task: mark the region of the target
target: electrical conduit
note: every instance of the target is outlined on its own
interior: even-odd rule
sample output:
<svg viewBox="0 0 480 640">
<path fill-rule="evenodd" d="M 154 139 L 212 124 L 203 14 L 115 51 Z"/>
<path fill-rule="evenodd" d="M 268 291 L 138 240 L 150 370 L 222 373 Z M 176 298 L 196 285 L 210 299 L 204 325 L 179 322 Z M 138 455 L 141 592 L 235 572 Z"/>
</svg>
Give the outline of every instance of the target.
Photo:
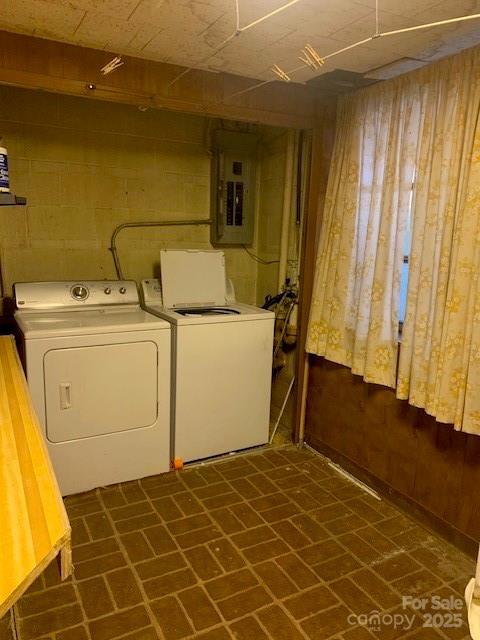
<svg viewBox="0 0 480 640">
<path fill-rule="evenodd" d="M 286 280 L 288 252 L 289 233 L 294 176 L 296 132 L 290 129 L 287 133 L 287 144 L 285 162 L 285 170 L 283 200 L 283 206 L 279 261 L 278 284 L 278 291 L 282 291 Z"/>
</svg>

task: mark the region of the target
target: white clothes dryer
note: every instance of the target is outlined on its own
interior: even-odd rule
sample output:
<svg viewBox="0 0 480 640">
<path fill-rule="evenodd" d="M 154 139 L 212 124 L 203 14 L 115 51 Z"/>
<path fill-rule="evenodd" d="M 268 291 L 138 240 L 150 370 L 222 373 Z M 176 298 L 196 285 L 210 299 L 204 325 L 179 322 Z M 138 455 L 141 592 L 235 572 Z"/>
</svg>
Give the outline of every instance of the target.
<svg viewBox="0 0 480 640">
<path fill-rule="evenodd" d="M 170 466 L 170 369 L 171 332 L 169 323 L 141 309 L 136 284 L 130 281 L 90 281 L 86 282 L 52 282 L 18 283 L 14 285 L 16 307 L 15 318 L 19 331 L 19 345 L 34 406 L 40 422 L 62 495 L 78 493 L 102 486 L 143 477 L 168 471 Z"/>
</svg>

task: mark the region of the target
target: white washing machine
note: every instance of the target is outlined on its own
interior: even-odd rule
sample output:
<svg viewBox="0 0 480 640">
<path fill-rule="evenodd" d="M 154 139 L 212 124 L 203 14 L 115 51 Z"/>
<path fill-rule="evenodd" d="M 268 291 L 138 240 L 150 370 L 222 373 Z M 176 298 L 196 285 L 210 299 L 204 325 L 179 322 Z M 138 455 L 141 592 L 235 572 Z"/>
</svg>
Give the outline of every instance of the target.
<svg viewBox="0 0 480 640">
<path fill-rule="evenodd" d="M 135 281 L 90 281 L 86 282 L 52 282 L 16 283 L 14 289 L 17 309 L 15 316 L 19 331 L 19 345 L 34 406 L 40 421 L 62 495 L 72 494 L 115 483 L 139 478 L 168 471 L 170 464 L 170 370 L 171 332 L 169 323 L 141 309 Z"/>
<path fill-rule="evenodd" d="M 161 282 L 152 279 L 141 281 L 145 309 L 169 321 L 172 327 L 172 443 L 174 457 L 184 462 L 202 459 L 263 444 L 268 442 L 271 384 L 274 314 L 263 309 L 235 302 L 233 294 L 227 295 L 224 253 L 220 251 L 169 251 L 161 251 Z"/>
</svg>

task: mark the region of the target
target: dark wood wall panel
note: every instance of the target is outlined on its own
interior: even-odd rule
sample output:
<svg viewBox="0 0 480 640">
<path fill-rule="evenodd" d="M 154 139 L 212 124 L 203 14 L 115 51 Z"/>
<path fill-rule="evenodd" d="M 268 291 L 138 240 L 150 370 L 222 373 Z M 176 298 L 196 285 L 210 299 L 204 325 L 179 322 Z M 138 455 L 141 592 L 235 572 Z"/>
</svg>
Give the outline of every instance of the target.
<svg viewBox="0 0 480 640">
<path fill-rule="evenodd" d="M 366 473 L 366 477 L 379 480 L 379 486 L 403 498 L 418 511 L 445 526 L 445 531 L 458 532 L 460 539 L 464 536 L 476 541 L 480 538 L 480 437 L 454 431 L 452 426 L 438 423 L 424 412 L 396 399 L 394 390 L 366 383 L 360 377 L 352 375 L 348 368 L 311 356 L 306 417 L 306 441 L 312 445 L 338 454 Z"/>
<path fill-rule="evenodd" d="M 299 128 L 314 128 L 322 119 L 323 102 L 318 100 L 318 91 L 313 87 L 294 83 L 274 82 L 251 92 L 231 97 L 235 93 L 252 85 L 253 79 L 236 75 L 193 70 L 170 86 L 170 82 L 184 69 L 176 65 L 123 56 L 125 64 L 120 72 L 105 76 L 99 71 L 115 52 L 108 52 L 0 30 L 0 83 L 24 88 L 41 90 L 153 108 L 158 108 L 276 126 Z"/>
</svg>

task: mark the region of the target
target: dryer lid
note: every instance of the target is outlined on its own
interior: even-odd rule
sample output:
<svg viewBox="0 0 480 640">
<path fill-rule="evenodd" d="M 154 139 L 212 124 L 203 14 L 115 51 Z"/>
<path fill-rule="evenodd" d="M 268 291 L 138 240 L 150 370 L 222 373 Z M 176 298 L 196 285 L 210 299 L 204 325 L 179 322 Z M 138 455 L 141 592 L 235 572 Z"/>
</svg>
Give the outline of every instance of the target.
<svg viewBox="0 0 480 640">
<path fill-rule="evenodd" d="M 227 296 L 224 252 L 216 250 L 161 250 L 160 256 L 163 303 L 164 307 L 172 309 L 184 308 L 213 307 L 219 307 L 227 304 Z"/>
</svg>

